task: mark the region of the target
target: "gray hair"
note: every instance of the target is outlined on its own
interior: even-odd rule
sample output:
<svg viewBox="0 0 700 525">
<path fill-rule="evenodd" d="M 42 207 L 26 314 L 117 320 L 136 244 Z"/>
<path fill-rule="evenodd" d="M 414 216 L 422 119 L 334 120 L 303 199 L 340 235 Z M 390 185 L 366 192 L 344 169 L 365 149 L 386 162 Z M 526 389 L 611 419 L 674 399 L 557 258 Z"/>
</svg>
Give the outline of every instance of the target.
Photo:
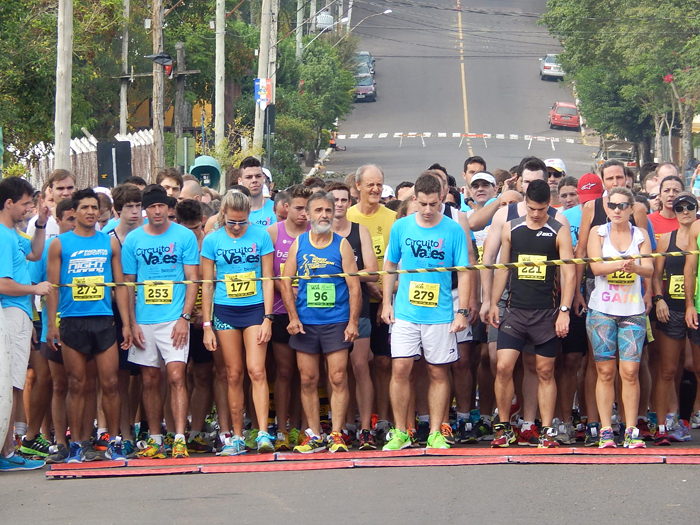
<svg viewBox="0 0 700 525">
<path fill-rule="evenodd" d="M 625 187 L 613 187 L 608 193 L 608 198 L 612 197 L 612 196 L 617 194 L 622 195 L 627 198 L 628 202 L 634 206 L 635 200 L 634 196 L 630 190 Z"/>
<path fill-rule="evenodd" d="M 383 171 L 381 167 L 375 164 L 366 164 L 357 168 L 355 175 L 356 183 L 362 183 L 362 178 L 364 174 L 368 169 L 375 168 L 380 172 L 382 177 L 382 181 L 384 181 L 385 176 Z"/>
</svg>

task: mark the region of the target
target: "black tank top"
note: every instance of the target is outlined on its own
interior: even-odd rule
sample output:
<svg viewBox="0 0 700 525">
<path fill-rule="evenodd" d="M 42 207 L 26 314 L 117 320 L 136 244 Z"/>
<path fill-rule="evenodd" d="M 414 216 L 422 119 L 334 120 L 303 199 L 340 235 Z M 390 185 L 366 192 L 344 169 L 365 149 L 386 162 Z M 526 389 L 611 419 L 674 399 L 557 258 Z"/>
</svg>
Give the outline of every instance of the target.
<svg viewBox="0 0 700 525">
<path fill-rule="evenodd" d="M 459 214 L 459 210 L 451 203 L 443 203 L 443 212 L 444 216 L 449 218 L 458 223 Z M 454 290 L 458 288 L 458 276 L 457 272 L 451 272 L 451 289 Z"/>
<path fill-rule="evenodd" d="M 358 270 L 363 270 L 365 267 L 362 254 L 359 224 L 357 223 L 351 222 L 351 229 L 346 239 L 353 250 Z M 360 315 L 361 318 L 365 317 L 368 318 L 370 314 L 369 293 L 366 283 L 360 283 L 362 294 L 362 305 Z"/>
<path fill-rule="evenodd" d="M 685 305 L 684 282 L 683 275 L 686 256 L 669 256 L 665 258 L 664 267 L 664 292 L 663 297 L 670 310 L 680 312 L 685 312 Z M 669 241 L 667 252 L 681 251 L 676 244 L 677 236 L 677 230 L 672 232 Z"/>
<path fill-rule="evenodd" d="M 517 207 L 519 203 L 512 203 L 508 205 L 507 217 L 506 221 L 512 221 L 520 217 Z M 556 219 L 557 209 L 549 205 L 547 212 L 550 217 Z"/>
<path fill-rule="evenodd" d="M 556 266 L 540 266 L 536 267 L 515 268 L 510 270 L 509 281 L 509 287 L 510 291 L 507 302 L 507 307 L 527 309 L 546 309 L 557 308 L 559 301 L 556 282 Z M 511 221 L 511 261 L 516 262 L 559 259 L 559 254 L 556 241 L 557 234 L 562 225 L 550 216 L 541 229 L 533 230 L 526 225 L 526 216 Z"/>
</svg>

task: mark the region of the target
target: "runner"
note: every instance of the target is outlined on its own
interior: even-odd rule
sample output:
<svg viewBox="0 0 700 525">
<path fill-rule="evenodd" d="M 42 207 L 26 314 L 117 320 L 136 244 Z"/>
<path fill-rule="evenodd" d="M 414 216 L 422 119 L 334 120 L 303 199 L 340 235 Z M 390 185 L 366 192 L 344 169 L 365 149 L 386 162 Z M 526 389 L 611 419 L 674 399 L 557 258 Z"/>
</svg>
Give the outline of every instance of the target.
<svg viewBox="0 0 700 525">
<path fill-rule="evenodd" d="M 360 277 L 362 296 L 362 305 L 358 327 L 359 335 L 355 341 L 350 357 L 355 383 L 355 397 L 360 417 L 360 425 L 357 434 L 360 450 L 374 450 L 376 447 L 371 427 L 372 406 L 374 401 L 374 390 L 369 366 L 370 354 L 370 340 L 371 330 L 369 292 L 365 283 L 378 281 L 378 276 Z M 345 184 L 337 182 L 331 184 L 326 190 L 334 196 L 334 211 L 332 231 L 347 240 L 353 251 L 358 270 L 373 272 L 378 270 L 377 261 L 369 231 L 366 227 L 348 220 L 347 213 L 350 203 L 350 190 Z M 349 424 L 354 426 L 355 414 L 351 412 Z"/>
<path fill-rule="evenodd" d="M 560 343 L 558 339 L 566 336 L 569 328 L 570 305 L 573 299 L 575 269 L 569 265 L 562 265 L 561 270 L 561 302 L 557 292 L 556 267 L 537 266 L 497 271 L 492 291 L 490 320 L 492 325 L 499 330 L 497 346 L 497 372 L 495 388 L 499 414 L 510 414 L 511 402 L 514 394 L 513 369 L 527 341 L 534 345 L 538 383 L 537 397 L 542 424 L 539 437 L 539 448 L 557 447 L 559 443 L 554 439 L 559 431 L 552 424 L 556 402 L 556 384 L 554 376 L 554 365 Z M 545 181 L 535 180 L 530 183 L 526 191 L 526 215 L 507 222 L 502 231 L 500 262 L 533 262 L 574 257 L 570 230 L 551 217 L 548 212 L 551 195 L 550 187 Z M 509 421 L 501 416 L 500 423 L 494 426 L 495 435 L 492 447 L 505 447 L 517 442 Z M 497 303 L 509 283 L 505 312 L 501 318 Z"/>
<path fill-rule="evenodd" d="M 686 189 L 683 181 L 677 176 L 672 175 L 664 178 L 661 182 L 659 188 L 659 198 L 661 206 L 660 210 L 648 215 L 648 218 L 652 225 L 656 241 L 664 234 L 677 230 L 679 226 L 677 216 L 674 210 L 674 201 L 677 196 Z"/>
<path fill-rule="evenodd" d="M 289 323 L 289 317 L 283 303 L 281 293 L 282 281 L 274 281 L 275 290 L 274 295 L 272 335 L 272 344 L 276 368 L 276 375 L 274 387 L 274 400 L 278 423 L 278 433 L 275 445 L 276 450 L 291 450 L 298 442 L 301 414 L 298 381 L 295 385 L 295 392 L 292 398 L 292 386 L 293 376 L 297 372 L 296 353 L 289 345 L 290 333 L 286 330 Z M 271 238 L 274 248 L 273 268 L 276 277 L 282 275 L 290 248 L 299 235 L 308 231 L 310 226 L 307 219 L 306 204 L 312 193 L 310 189 L 301 185 L 297 185 L 286 190 L 290 202 L 285 206 L 287 215 L 285 220 L 268 227 L 267 231 Z M 289 415 L 289 428 L 287 424 L 287 415 Z"/>
<path fill-rule="evenodd" d="M 45 183 L 42 191 L 45 203 L 53 209 L 57 204 L 63 200 L 70 199 L 75 189 L 75 177 L 72 172 L 62 169 L 56 169 L 51 174 Z M 44 229 L 47 240 L 59 234 L 59 229 L 53 216 L 49 216 L 48 220 Z M 27 227 L 27 234 L 32 237 L 35 232 L 38 215 L 29 220 Z"/>
<path fill-rule="evenodd" d="M 318 388 L 320 357 L 324 356 L 331 396 L 332 428 L 327 445 L 330 452 L 348 451 L 342 436 L 349 396 L 347 376 L 348 350 L 358 336 L 358 324 L 362 300 L 359 279 L 355 277 L 336 278 L 300 279 L 296 300 L 290 280 L 282 280 L 282 298 L 290 320 L 288 330 L 291 335 L 289 344 L 297 353 L 297 361 L 301 379 L 301 393 L 303 410 L 308 424 L 305 441 L 293 450 L 302 453 L 315 453 L 326 449 L 320 430 L 320 414 Z M 284 270 L 283 276 L 310 276 L 318 274 L 350 273 L 358 271 L 352 249 L 348 241 L 332 231 L 333 195 L 318 191 L 308 199 L 306 208 L 311 230 L 298 236 L 290 248 Z"/>
<path fill-rule="evenodd" d="M 612 427 L 612 411 L 615 394 L 616 357 L 619 352 L 619 375 L 622 385 L 621 397 L 623 401 L 625 421 L 637 421 L 640 391 L 638 376 L 647 323 L 642 295 L 642 278 L 651 279 L 653 271 L 652 259 L 642 259 L 590 264 L 591 271 L 595 276 L 595 287 L 590 297 L 587 327 L 597 371 L 596 401 L 602 427 L 600 433 L 599 448 L 616 447 Z M 649 237 L 646 231 L 630 224 L 635 200 L 631 192 L 623 187 L 614 187 L 607 194 L 606 211 L 610 222 L 592 229 L 588 244 L 589 257 L 622 256 L 652 253 Z M 645 448 L 636 426 L 628 426 L 625 432 L 624 448 Z"/>
<path fill-rule="evenodd" d="M 121 250 L 118 240 L 95 230 L 100 207 L 97 195 L 91 188 L 74 193 L 72 200 L 76 218 L 75 230 L 63 234 L 51 243 L 48 254 L 47 273 L 49 281 L 58 284 L 82 285 L 60 289 L 59 297 L 53 294 L 47 298 L 47 343 L 50 349 L 57 351 L 60 344 L 66 374 L 68 378 L 67 417 L 72 439 L 67 463 L 77 463 L 95 458 L 90 439 L 92 428 L 83 428 L 83 416 L 86 404 L 87 362 L 90 355 L 95 361 L 102 394 L 101 398 L 108 431 L 112 437 L 107 446 L 106 459 L 125 459 L 119 434 L 120 416 L 120 400 L 118 388 L 119 358 L 110 290 L 100 284 L 115 282 L 124 282 L 121 265 Z M 128 305 L 128 289 L 119 286 L 115 291 L 120 317 L 127 321 L 122 327 L 123 339 L 122 348 L 130 348 L 132 341 Z M 56 322 L 58 310 L 61 314 L 60 333 Z"/>
<path fill-rule="evenodd" d="M 390 439 L 382 450 L 399 450 L 411 446 L 407 424 L 410 393 L 410 376 L 415 357 L 423 356 L 428 366 L 430 382 L 429 395 L 430 417 L 430 431 L 426 448 L 450 448 L 441 431 L 444 415 L 448 409 L 451 387 L 449 377 L 450 365 L 459 359 L 456 335 L 467 327 L 470 278 L 465 271 L 458 273 L 459 289 L 459 308 L 456 316 L 453 308 L 451 275 L 438 272 L 417 275 L 409 274 L 401 276 L 394 307 L 388 300 L 383 303 L 382 319 L 388 324 L 393 324 L 391 345 L 392 363 L 391 396 L 395 425 Z M 416 180 L 414 200 L 418 203 L 419 211 L 413 216 L 403 218 L 393 226 L 384 264 L 384 270 L 392 271 L 397 269 L 400 262 L 403 270 L 460 266 L 469 265 L 466 235 L 457 222 L 448 219 L 440 212 L 442 188 L 438 179 L 430 172 L 425 172 Z M 396 275 L 388 275 L 383 280 L 384 297 L 392 297 Z"/>
<path fill-rule="evenodd" d="M 159 170 L 156 176 L 156 184 L 160 185 L 165 189 L 168 196 L 173 198 L 178 199 L 182 190 L 184 182 L 183 178 L 179 171 L 175 168 L 167 168 Z"/>
<path fill-rule="evenodd" d="M 164 362 L 170 389 L 170 400 L 175 426 L 175 439 L 172 450 L 172 457 L 179 458 L 188 456 L 185 434 L 188 405 L 186 382 L 186 367 L 189 351 L 189 324 L 197 293 L 197 285 L 152 284 L 161 281 L 197 280 L 198 276 L 199 254 L 195 235 L 185 227 L 171 222 L 167 217 L 169 197 L 160 185 L 150 185 L 143 191 L 142 202 L 149 222 L 127 235 L 122 250 L 122 262 L 126 281 L 150 282 L 137 288 L 135 310 L 133 296 L 129 293 L 132 330 L 134 344 L 129 351 L 129 361 L 141 366 L 143 382 L 143 405 L 151 434 L 147 441 L 139 444 L 141 449 L 137 456 L 147 458 L 165 458 L 161 427 L 163 404 L 160 386 L 161 366 Z"/>
<path fill-rule="evenodd" d="M 21 177 L 8 177 L 0 180 L 0 243 L 6 251 L 6 256 L 0 259 L 0 298 L 8 329 L 12 335 L 10 353 L 10 373 L 13 389 L 11 422 L 19 421 L 19 410 L 27 373 L 32 333 L 32 319 L 31 295 L 49 296 L 53 289 L 51 283 L 45 281 L 32 286 L 27 261 L 39 261 L 44 248 L 45 235 L 42 230 L 46 227 L 49 210 L 43 199 L 39 198 L 37 207 L 36 230 L 31 241 L 19 235 L 15 227 L 21 221 L 32 206 L 33 187 Z M 14 452 L 13 433 L 9 428 L 0 456 L 0 471 L 29 470 L 40 468 L 44 465 L 44 461 L 27 459 Z"/>
<path fill-rule="evenodd" d="M 252 399 L 259 424 L 263 425 L 268 421 L 269 391 L 265 366 L 266 351 L 272 330 L 273 281 L 256 282 L 247 279 L 273 276 L 273 247 L 270 237 L 263 228 L 249 223 L 250 201 L 242 192 L 232 190 L 224 196 L 219 217 L 220 229 L 205 238 L 202 248 L 202 275 L 204 280 L 217 279 L 216 288 L 209 282 L 202 285 L 202 313 L 204 321 L 204 344 L 209 351 L 222 351 L 228 374 L 228 396 L 234 437 L 226 439 L 221 455 L 236 455 L 246 452 L 243 431 L 244 392 L 243 387 L 244 365 L 252 382 Z M 274 452 L 272 437 L 261 427 L 255 439 L 258 452 Z"/>
</svg>

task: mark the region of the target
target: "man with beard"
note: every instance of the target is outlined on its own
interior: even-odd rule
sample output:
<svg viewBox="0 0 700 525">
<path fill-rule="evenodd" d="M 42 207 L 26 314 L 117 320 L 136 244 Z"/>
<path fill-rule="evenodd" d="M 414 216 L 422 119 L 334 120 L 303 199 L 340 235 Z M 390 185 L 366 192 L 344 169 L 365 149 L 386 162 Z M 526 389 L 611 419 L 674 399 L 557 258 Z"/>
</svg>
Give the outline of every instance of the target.
<svg viewBox="0 0 700 525">
<path fill-rule="evenodd" d="M 309 426 L 305 441 L 293 450 L 302 453 L 312 453 L 326 450 L 326 445 L 321 437 L 318 386 L 321 355 L 325 356 L 328 381 L 333 393 L 331 398 L 332 430 L 328 440 L 328 451 L 335 452 L 348 451 L 341 434 L 349 399 L 347 371 L 349 349 L 358 335 L 358 325 L 362 300 L 359 277 L 332 278 L 299 279 L 296 300 L 292 288 L 291 280 L 281 280 L 281 291 L 283 302 L 289 316 L 288 330 L 290 334 L 289 346 L 297 352 L 297 362 L 301 379 L 302 406 Z M 290 248 L 282 276 L 292 277 L 297 274 L 301 277 L 356 272 L 357 268 L 352 248 L 346 239 L 331 230 L 334 211 L 334 196 L 318 191 L 307 200 L 306 210 L 312 229 L 298 236 Z"/>
</svg>

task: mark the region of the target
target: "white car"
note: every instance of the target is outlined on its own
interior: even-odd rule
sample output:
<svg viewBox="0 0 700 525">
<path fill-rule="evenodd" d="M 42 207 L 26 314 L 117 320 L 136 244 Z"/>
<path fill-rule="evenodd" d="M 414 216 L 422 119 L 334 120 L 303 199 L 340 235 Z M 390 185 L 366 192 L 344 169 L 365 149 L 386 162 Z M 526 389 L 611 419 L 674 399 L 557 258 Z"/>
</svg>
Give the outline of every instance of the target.
<svg viewBox="0 0 700 525">
<path fill-rule="evenodd" d="M 540 79 L 543 80 L 550 78 L 560 79 L 564 77 L 564 71 L 557 61 L 557 54 L 548 54 L 544 57 L 540 58 Z"/>
</svg>

